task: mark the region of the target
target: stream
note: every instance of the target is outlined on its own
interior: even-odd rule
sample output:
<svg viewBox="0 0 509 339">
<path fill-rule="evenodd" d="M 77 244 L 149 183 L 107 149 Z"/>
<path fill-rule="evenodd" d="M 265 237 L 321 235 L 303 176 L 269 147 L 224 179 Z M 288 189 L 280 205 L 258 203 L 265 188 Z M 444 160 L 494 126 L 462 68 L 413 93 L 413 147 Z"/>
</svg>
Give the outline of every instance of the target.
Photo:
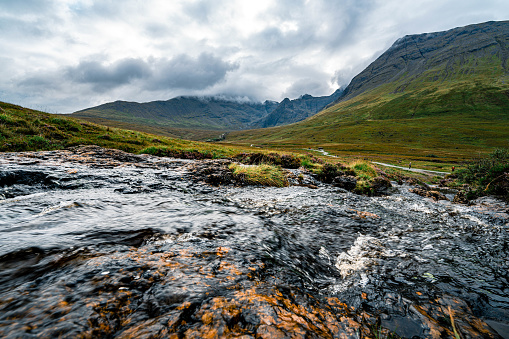
<svg viewBox="0 0 509 339">
<path fill-rule="evenodd" d="M 0 154 L 0 337 L 7 338 L 238 338 L 454 338 L 454 328 L 465 338 L 509 338 L 509 206 L 493 198 L 481 198 L 469 206 L 425 198 L 409 192 L 410 186 L 394 184 L 389 195 L 378 197 L 361 196 L 315 181 L 316 188 L 293 186 L 283 188 L 211 186 L 195 175 L 190 166 L 200 161 L 98 153 L 92 149 L 65 151 Z"/>
</svg>

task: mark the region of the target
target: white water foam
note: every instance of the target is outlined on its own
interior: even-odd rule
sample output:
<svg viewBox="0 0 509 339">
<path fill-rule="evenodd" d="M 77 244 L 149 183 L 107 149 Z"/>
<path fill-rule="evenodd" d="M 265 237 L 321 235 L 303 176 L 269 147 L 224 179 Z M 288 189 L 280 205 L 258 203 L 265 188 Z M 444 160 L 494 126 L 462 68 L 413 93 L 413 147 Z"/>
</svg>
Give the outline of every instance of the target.
<svg viewBox="0 0 509 339">
<path fill-rule="evenodd" d="M 343 279 L 357 272 L 362 271 L 371 266 L 378 264 L 378 259 L 386 256 L 386 250 L 383 243 L 375 237 L 360 235 L 355 241 L 352 247 L 346 252 L 341 253 L 338 257 L 335 265 L 340 272 Z"/>
</svg>

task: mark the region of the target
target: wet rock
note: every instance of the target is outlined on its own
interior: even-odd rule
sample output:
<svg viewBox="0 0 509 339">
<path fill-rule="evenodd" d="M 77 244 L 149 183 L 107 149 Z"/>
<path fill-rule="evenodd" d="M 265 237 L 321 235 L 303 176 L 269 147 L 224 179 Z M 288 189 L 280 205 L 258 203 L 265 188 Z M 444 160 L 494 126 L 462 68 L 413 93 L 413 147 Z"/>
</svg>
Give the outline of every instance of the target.
<svg viewBox="0 0 509 339">
<path fill-rule="evenodd" d="M 193 177 L 194 181 L 203 181 L 211 185 L 217 186 L 226 185 L 232 185 L 239 184 L 235 179 L 231 171 L 228 167 L 231 163 L 231 161 L 222 159 L 220 160 L 205 160 L 198 162 L 190 164 L 187 168 Z"/>
<path fill-rule="evenodd" d="M 332 184 L 336 187 L 342 188 L 348 191 L 353 191 L 355 188 L 357 184 L 357 179 L 353 176 L 338 176 L 333 179 L 333 180 Z"/>
<path fill-rule="evenodd" d="M 53 186 L 54 182 L 50 179 L 48 174 L 42 172 L 19 170 L 14 171 L 0 172 L 0 187 L 11 186 L 17 184 L 33 186 L 34 185 L 38 185 Z"/>
<path fill-rule="evenodd" d="M 436 201 L 441 200 L 449 200 L 445 195 L 437 191 L 431 190 L 425 190 L 421 188 L 415 188 L 408 190 L 412 193 L 413 193 L 417 194 L 423 197 L 431 198 Z"/>
<path fill-rule="evenodd" d="M 468 204 L 469 202 L 468 197 L 467 199 L 467 194 L 464 190 L 460 191 L 454 196 L 453 202 L 455 203 L 464 204 Z"/>
<path fill-rule="evenodd" d="M 85 157 L 96 159 L 106 159 L 113 160 L 124 163 L 136 163 L 144 161 L 142 157 L 138 155 L 136 155 L 119 150 L 115 149 L 109 149 L 94 145 L 88 145 L 86 146 L 80 146 L 74 147 L 69 149 L 72 153 Z"/>
<path fill-rule="evenodd" d="M 288 169 L 284 170 L 287 179 L 290 185 L 295 186 L 307 187 L 313 189 L 317 189 L 318 182 L 314 178 L 312 174 L 306 169 L 302 167 L 296 169 Z"/>
</svg>

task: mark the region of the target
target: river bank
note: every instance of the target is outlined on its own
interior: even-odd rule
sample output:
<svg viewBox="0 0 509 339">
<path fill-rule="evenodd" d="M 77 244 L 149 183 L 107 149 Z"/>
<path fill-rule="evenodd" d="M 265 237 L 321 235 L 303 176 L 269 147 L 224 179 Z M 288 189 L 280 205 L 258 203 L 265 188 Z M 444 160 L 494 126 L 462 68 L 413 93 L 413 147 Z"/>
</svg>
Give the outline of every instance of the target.
<svg viewBox="0 0 509 339">
<path fill-rule="evenodd" d="M 507 204 L 492 198 L 481 198 L 468 205 L 427 198 L 410 192 L 414 187 L 405 182 L 392 184 L 382 196 L 366 197 L 320 181 L 303 171 L 301 180 L 295 180 L 293 186 L 280 188 L 242 185 L 233 181 L 224 170 L 228 160 L 186 160 L 137 155 L 91 146 L 62 151 L 0 154 L 0 245 L 0 335 L 7 337 L 200 337 L 273 337 L 350 338 L 384 336 L 434 338 L 453 337 L 452 318 L 458 331 L 466 338 L 499 338 L 506 335 L 509 322 L 508 276 L 509 262 Z"/>
</svg>

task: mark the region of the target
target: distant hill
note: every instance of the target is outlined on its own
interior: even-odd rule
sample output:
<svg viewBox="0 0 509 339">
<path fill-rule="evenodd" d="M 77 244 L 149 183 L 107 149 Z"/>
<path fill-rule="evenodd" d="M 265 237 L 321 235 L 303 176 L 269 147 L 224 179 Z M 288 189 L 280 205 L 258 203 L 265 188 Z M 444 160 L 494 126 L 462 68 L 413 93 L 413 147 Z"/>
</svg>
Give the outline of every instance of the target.
<svg viewBox="0 0 509 339">
<path fill-rule="evenodd" d="M 462 149 L 466 152 L 493 147 L 509 147 L 509 21 L 490 22 L 452 29 L 448 31 L 406 36 L 398 40 L 383 54 L 352 80 L 335 102 L 318 114 L 292 125 L 261 130 L 229 133 L 227 141 L 244 143 L 287 145 L 298 145 L 302 144 L 327 145 L 327 149 L 341 149 L 415 153 L 420 149 Z"/>
<path fill-rule="evenodd" d="M 235 129 L 242 129 L 249 128 L 255 122 L 266 116 L 276 108 L 279 103 L 268 101 L 262 103 L 244 102 L 211 97 L 179 97 L 164 101 L 157 101 L 142 103 L 119 101 L 108 103 L 76 112 L 71 116 L 80 118 L 103 119 L 143 125 L 164 126 L 170 126 L 176 128 L 186 128 L 216 130 Z"/>
<path fill-rule="evenodd" d="M 152 128 L 155 132 L 164 130 L 172 135 L 184 137 L 190 135 L 176 129 L 210 130 L 221 131 L 250 129 L 250 128 L 274 126 L 292 123 L 303 120 L 317 113 L 337 98 L 341 92 L 339 90 L 330 96 L 316 97 L 306 95 L 294 100 L 285 99 L 280 103 L 274 101 L 256 102 L 232 100 L 216 97 L 179 97 L 164 101 L 157 101 L 142 103 L 119 101 L 109 103 L 75 112 L 70 116 L 88 120 L 93 122 L 120 127 L 138 128 L 149 132 Z"/>
</svg>

